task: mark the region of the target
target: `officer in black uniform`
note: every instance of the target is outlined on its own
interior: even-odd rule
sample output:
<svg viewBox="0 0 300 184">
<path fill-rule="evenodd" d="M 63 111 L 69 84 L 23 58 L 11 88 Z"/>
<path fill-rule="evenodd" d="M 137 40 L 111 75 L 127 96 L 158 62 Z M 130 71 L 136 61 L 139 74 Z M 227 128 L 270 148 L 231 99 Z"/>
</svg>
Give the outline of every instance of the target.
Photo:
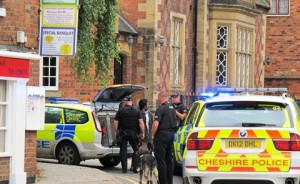
<svg viewBox="0 0 300 184">
<path fill-rule="evenodd" d="M 132 171 L 137 174 L 138 161 L 137 148 L 139 137 L 138 133 L 141 132 L 141 138 L 144 138 L 144 123 L 141 114 L 139 110 L 133 106 L 131 96 L 126 96 L 124 99 L 124 106 L 118 110 L 115 117 L 114 124 L 115 129 L 117 134 L 119 134 L 115 137 L 120 136 L 121 141 L 120 146 L 120 156 L 122 168 L 122 173 L 127 173 L 127 146 L 128 142 L 129 142 L 134 152 L 134 154 L 132 160 Z M 139 125 L 140 130 L 137 129 L 138 125 Z"/>
<path fill-rule="evenodd" d="M 184 122 L 184 119 L 186 115 L 188 110 L 180 100 L 180 95 L 178 93 L 174 93 L 176 94 L 171 95 L 172 103 L 174 106 L 176 111 L 177 121 L 177 126 L 179 127 L 183 126 Z"/>
<path fill-rule="evenodd" d="M 154 148 L 154 152 L 156 159 L 158 168 L 159 176 L 159 180 L 160 184 L 173 184 L 173 144 L 174 132 L 177 128 L 176 123 L 176 115 L 174 107 L 171 103 L 168 102 L 168 94 L 165 90 L 159 93 L 158 98 L 160 105 L 155 112 L 155 116 L 152 128 L 152 134 L 154 138 L 153 140 Z"/>
</svg>

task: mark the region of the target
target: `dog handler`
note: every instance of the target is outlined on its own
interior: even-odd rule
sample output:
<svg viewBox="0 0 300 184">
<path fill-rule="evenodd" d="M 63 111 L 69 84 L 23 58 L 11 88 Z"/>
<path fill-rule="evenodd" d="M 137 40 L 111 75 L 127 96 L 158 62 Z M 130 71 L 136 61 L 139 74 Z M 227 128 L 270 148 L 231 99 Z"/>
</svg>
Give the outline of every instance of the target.
<svg viewBox="0 0 300 184">
<path fill-rule="evenodd" d="M 153 140 L 154 148 L 154 152 L 156 159 L 158 168 L 159 176 L 159 180 L 160 184 L 172 184 L 173 182 L 173 142 L 174 132 L 177 128 L 176 121 L 176 113 L 173 105 L 168 102 L 168 93 L 165 91 L 163 91 L 158 94 L 158 98 L 160 105 L 155 112 L 155 116 L 152 128 L 152 134 L 154 138 Z"/>
<path fill-rule="evenodd" d="M 137 130 L 137 124 L 138 122 L 141 132 L 141 138 L 144 138 L 144 123 L 141 114 L 139 110 L 133 106 L 131 96 L 126 96 L 124 99 L 124 106 L 117 111 L 114 122 L 114 126 L 117 131 L 115 132 L 119 134 L 121 140 L 120 147 L 120 156 L 122 168 L 122 173 L 127 173 L 127 146 L 128 142 L 129 142 L 134 152 L 133 159 L 132 157 L 132 162 L 133 172 L 137 174 L 138 161 L 137 148 L 139 136 L 138 134 L 139 130 Z"/>
</svg>

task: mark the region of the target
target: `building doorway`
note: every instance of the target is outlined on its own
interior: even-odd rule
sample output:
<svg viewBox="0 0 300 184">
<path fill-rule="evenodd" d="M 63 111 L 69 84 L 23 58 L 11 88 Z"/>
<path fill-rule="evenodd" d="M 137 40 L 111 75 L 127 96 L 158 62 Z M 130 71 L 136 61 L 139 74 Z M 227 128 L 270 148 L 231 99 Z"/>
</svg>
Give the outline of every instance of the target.
<svg viewBox="0 0 300 184">
<path fill-rule="evenodd" d="M 119 54 L 120 60 L 122 62 L 118 62 L 115 58 L 114 61 L 114 84 L 123 84 L 123 68 L 125 60 L 125 56 L 120 54 L 120 56 Z"/>
</svg>

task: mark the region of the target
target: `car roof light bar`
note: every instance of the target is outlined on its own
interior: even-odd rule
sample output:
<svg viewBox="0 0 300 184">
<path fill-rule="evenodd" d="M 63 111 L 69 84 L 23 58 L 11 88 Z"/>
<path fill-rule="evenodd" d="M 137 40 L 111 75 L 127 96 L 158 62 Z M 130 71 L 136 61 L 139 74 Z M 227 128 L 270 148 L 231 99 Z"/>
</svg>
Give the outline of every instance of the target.
<svg viewBox="0 0 300 184">
<path fill-rule="evenodd" d="M 217 88 L 217 92 L 229 92 L 233 93 L 233 92 L 237 93 L 246 92 L 278 92 L 287 93 L 287 88 Z"/>
<path fill-rule="evenodd" d="M 48 97 L 48 102 L 51 103 L 57 103 L 55 104 L 62 103 L 77 103 L 80 101 L 76 98 L 62 98 L 50 97 L 49 99 Z"/>
</svg>

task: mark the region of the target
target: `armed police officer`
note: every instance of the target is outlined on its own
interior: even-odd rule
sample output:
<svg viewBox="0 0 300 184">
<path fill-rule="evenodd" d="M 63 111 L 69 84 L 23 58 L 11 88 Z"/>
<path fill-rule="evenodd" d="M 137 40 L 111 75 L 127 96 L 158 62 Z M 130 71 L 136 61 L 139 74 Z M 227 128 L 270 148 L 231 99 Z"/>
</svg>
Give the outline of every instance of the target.
<svg viewBox="0 0 300 184">
<path fill-rule="evenodd" d="M 188 110 L 180 100 L 180 95 L 178 93 L 174 93 L 176 94 L 171 95 L 172 102 L 174 107 L 175 107 L 175 110 L 177 118 L 177 126 L 179 127 L 183 126 L 184 121 L 186 114 Z"/>
<path fill-rule="evenodd" d="M 126 96 L 124 99 L 124 106 L 120 108 L 116 114 L 114 122 L 114 126 L 117 134 L 119 134 L 115 136 L 119 136 L 121 140 L 120 147 L 120 155 L 122 170 L 123 173 L 127 173 L 127 146 L 128 142 L 129 142 L 134 152 L 134 154 L 132 158 L 132 167 L 133 167 L 132 171 L 137 174 L 138 162 L 137 148 L 139 137 L 139 132 L 141 133 L 141 138 L 144 138 L 144 124 L 140 111 L 135 107 L 133 105 L 131 96 Z M 138 129 L 139 126 L 139 130 Z"/>
<path fill-rule="evenodd" d="M 177 129 L 176 120 L 176 113 L 173 105 L 168 102 L 168 93 L 165 91 L 163 91 L 158 94 L 158 98 L 160 105 L 156 110 L 153 124 L 152 129 L 152 134 L 154 138 L 153 140 L 154 148 L 154 152 L 156 159 L 158 168 L 159 176 L 159 180 L 160 184 L 173 184 L 173 143 L 174 133 Z"/>
</svg>

